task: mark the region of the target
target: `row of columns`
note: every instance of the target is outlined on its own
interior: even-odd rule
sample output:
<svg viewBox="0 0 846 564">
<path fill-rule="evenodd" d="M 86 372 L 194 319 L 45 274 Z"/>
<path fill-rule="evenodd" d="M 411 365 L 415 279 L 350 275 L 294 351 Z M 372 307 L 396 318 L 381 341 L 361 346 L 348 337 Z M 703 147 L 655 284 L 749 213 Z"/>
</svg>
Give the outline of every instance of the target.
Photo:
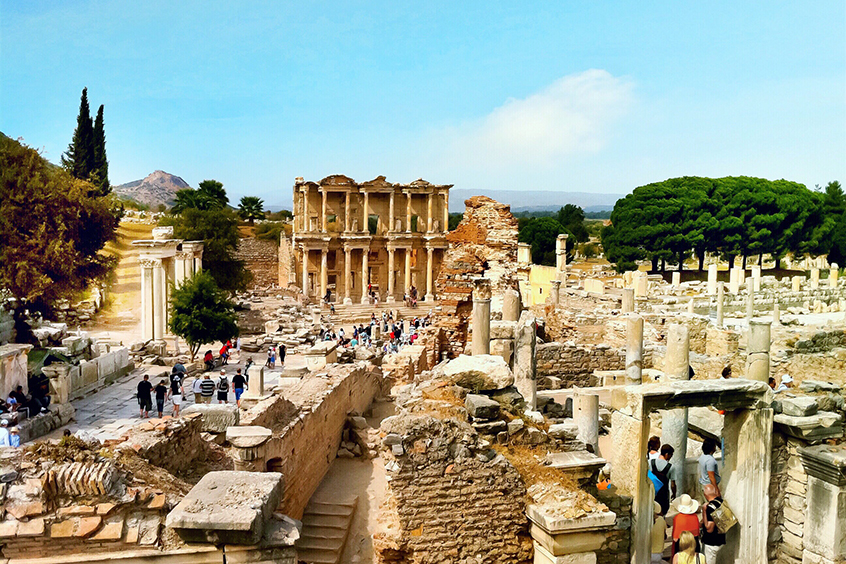
<svg viewBox="0 0 846 564">
<path fill-rule="evenodd" d="M 201 270 L 202 266 L 201 259 L 192 253 L 178 252 L 172 256 L 144 256 L 140 257 L 141 279 L 142 337 L 145 341 L 152 340 L 161 341 L 167 333 L 168 316 L 169 285 L 179 286 L 186 280 Z"/>
<path fill-rule="evenodd" d="M 307 224 L 308 218 L 308 209 L 309 189 L 305 188 L 301 193 L 300 214 L 300 231 L 310 230 Z M 431 233 L 435 231 L 434 220 L 434 201 L 436 194 L 427 193 L 427 219 L 426 232 Z M 328 201 L 328 191 L 322 190 L 320 226 L 320 232 L 327 233 Z M 357 231 L 352 223 L 351 210 L 351 193 L 347 190 L 345 197 L 344 231 Z M 389 209 L 388 232 L 398 232 L 403 230 L 396 227 L 395 220 L 395 192 L 390 192 Z M 367 231 L 368 223 L 370 207 L 369 202 L 370 192 L 363 191 L 363 199 L 361 231 Z M 449 194 L 447 190 L 441 194 L 443 198 L 443 221 L 439 231 L 447 232 L 449 220 Z M 406 190 L 406 219 L 405 232 L 411 233 L 412 213 L 412 192 Z"/>
<path fill-rule="evenodd" d="M 738 294 L 741 286 L 746 282 L 746 271 L 740 267 L 732 267 L 729 271 L 729 293 Z M 718 268 L 716 263 L 708 266 L 707 295 L 716 295 L 718 286 Z M 752 265 L 750 269 L 751 291 L 761 291 L 762 273 L 760 265 Z M 828 282 L 829 288 L 836 288 L 839 280 L 839 266 L 833 262 L 830 267 Z M 809 282 L 811 291 L 820 287 L 820 269 L 813 266 L 810 270 Z M 792 282 L 793 292 L 800 292 L 803 276 L 795 276 Z"/>
</svg>

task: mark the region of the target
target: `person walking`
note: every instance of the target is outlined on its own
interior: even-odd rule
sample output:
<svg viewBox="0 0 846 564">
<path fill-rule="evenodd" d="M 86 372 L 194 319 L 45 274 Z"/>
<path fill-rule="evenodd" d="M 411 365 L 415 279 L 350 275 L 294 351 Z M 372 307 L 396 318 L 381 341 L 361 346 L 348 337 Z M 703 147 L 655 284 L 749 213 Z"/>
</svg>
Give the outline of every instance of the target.
<svg viewBox="0 0 846 564">
<path fill-rule="evenodd" d="M 701 555 L 697 550 L 697 544 L 696 537 L 689 531 L 684 531 L 681 535 L 679 541 L 679 552 L 673 556 L 672 564 L 705 564 L 709 562 L 707 558 Z"/>
<path fill-rule="evenodd" d="M 230 383 L 224 371 L 222 371 L 219 377 L 216 385 L 217 389 L 217 398 L 219 404 L 224 404 L 228 403 L 228 396 Z M 241 369 L 237 369 L 239 373 Z"/>
<path fill-rule="evenodd" d="M 159 418 L 163 418 L 164 405 L 168 392 L 168 388 L 166 384 L 166 380 L 162 379 L 159 383 L 155 388 L 156 400 L 156 404 Z"/>
<path fill-rule="evenodd" d="M 711 438 L 705 438 L 703 442 L 702 449 L 703 454 L 698 458 L 699 472 L 699 484 L 703 487 L 708 484 L 713 485 L 719 497 L 720 491 L 719 486 L 721 479 L 717 462 L 713 454 L 717 448 L 717 444 L 715 440 Z"/>
<path fill-rule="evenodd" d="M 137 397 L 139 405 L 140 417 L 145 418 L 149 417 L 149 413 L 152 409 L 152 403 L 151 394 L 153 387 L 149 380 L 149 375 L 145 374 L 142 381 L 137 385 Z"/>
<path fill-rule="evenodd" d="M 284 367 L 285 360 L 287 351 L 286 345 L 284 343 L 280 343 L 278 349 L 279 361 L 281 366 Z"/>
<path fill-rule="evenodd" d="M 205 374 L 203 379 L 201 382 L 201 399 L 202 403 L 207 404 L 211 403 L 212 398 L 214 394 L 215 386 L 215 382 L 211 379 L 209 374 Z M 221 373 L 225 373 L 225 371 L 221 370 Z"/>
<path fill-rule="evenodd" d="M 711 484 L 704 485 L 703 492 L 707 503 L 703 506 L 702 515 L 702 540 L 703 550 L 706 561 L 710 564 L 721 564 L 719 556 L 722 548 L 726 542 L 726 535 L 718 530 L 713 516 L 715 511 L 721 507 L 723 500 L 718 494 L 717 489 Z"/>
<path fill-rule="evenodd" d="M 689 532 L 698 539 L 700 532 L 700 525 L 698 515 L 698 511 L 700 506 L 699 502 L 693 499 L 688 494 L 684 494 L 675 500 L 676 508 L 678 512 L 673 519 L 673 526 L 672 537 L 674 542 L 673 549 L 673 553 L 679 552 L 682 548 L 680 541 L 681 537 L 684 532 Z M 696 548 L 697 540 L 694 544 L 694 548 Z M 673 562 L 677 562 L 674 558 Z"/>
<path fill-rule="evenodd" d="M 247 383 L 248 381 L 249 383 L 249 370 L 252 366 L 254 363 L 252 357 L 248 357 L 245 364 L 244 371 L 244 377 Z"/>
<path fill-rule="evenodd" d="M 194 378 L 192 386 L 192 392 L 194 395 L 194 400 L 195 404 L 199 404 L 203 403 L 202 396 L 202 388 L 201 390 L 202 376 L 198 376 Z"/>
<path fill-rule="evenodd" d="M 178 417 L 183 398 L 184 392 L 183 381 L 180 374 L 171 374 L 170 393 L 173 406 L 173 417 Z"/>
<path fill-rule="evenodd" d="M 233 392 L 235 396 L 237 406 L 240 407 L 240 400 L 245 388 L 247 385 L 247 379 L 241 374 L 241 370 L 237 369 L 236 373 L 232 381 L 232 386 Z"/>
<path fill-rule="evenodd" d="M 675 498 L 677 491 L 677 484 L 675 468 L 669 461 L 673 457 L 674 451 L 673 446 L 666 444 L 661 447 L 660 457 L 649 461 L 650 476 L 655 486 L 655 499 L 661 507 L 663 516 L 669 510 L 671 498 Z"/>
</svg>

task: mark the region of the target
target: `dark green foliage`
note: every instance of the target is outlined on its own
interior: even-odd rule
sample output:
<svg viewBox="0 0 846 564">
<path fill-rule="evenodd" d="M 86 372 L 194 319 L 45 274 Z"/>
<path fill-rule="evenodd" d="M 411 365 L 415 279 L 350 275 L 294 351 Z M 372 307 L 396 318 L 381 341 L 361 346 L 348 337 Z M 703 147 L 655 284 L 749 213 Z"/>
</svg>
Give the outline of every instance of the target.
<svg viewBox="0 0 846 564">
<path fill-rule="evenodd" d="M 559 210 L 557 216 L 558 222 L 571 233 L 577 242 L 586 242 L 589 237 L 587 230 L 584 224 L 585 218 L 585 213 L 581 207 L 571 204 L 567 204 Z"/>
<path fill-rule="evenodd" d="M 555 253 L 557 236 L 564 233 L 568 234 L 567 248 L 568 256 L 573 251 L 574 237 L 553 217 L 542 217 L 535 219 L 526 219 L 527 224 L 520 226 L 518 238 L 519 242 L 528 243 L 532 246 L 532 258 L 534 263 L 552 266 L 556 264 L 556 257 Z"/>
<path fill-rule="evenodd" d="M 234 303 L 228 299 L 227 294 L 218 287 L 212 275 L 205 270 L 186 280 L 181 286 L 173 288 L 170 307 L 169 327 L 173 334 L 183 338 L 190 347 L 192 362 L 201 345 L 217 341 L 225 341 L 238 335 L 238 330 Z"/>
<path fill-rule="evenodd" d="M 96 183 L 100 190 L 100 195 L 105 195 L 109 193 L 111 189 L 108 174 L 108 161 L 106 155 L 106 145 L 103 114 L 104 110 L 104 106 L 100 105 L 95 119 L 93 133 L 94 148 L 92 176 L 96 177 L 91 181 Z"/>
<path fill-rule="evenodd" d="M 284 225 L 282 222 L 274 221 L 269 221 L 259 224 L 256 228 L 255 235 L 257 239 L 268 240 L 275 242 L 278 246 L 281 235 L 284 230 Z"/>
<path fill-rule="evenodd" d="M 585 218 L 591 220 L 591 219 L 596 220 L 601 220 L 610 219 L 611 210 L 602 210 L 604 211 L 590 212 L 585 212 Z"/>
<path fill-rule="evenodd" d="M 226 208 L 206 210 L 187 208 L 178 216 L 166 216 L 160 221 L 161 225 L 174 225 L 174 236 L 186 240 L 202 240 L 205 244 L 203 254 L 203 268 L 210 273 L 219 287 L 224 290 L 233 292 L 245 289 L 251 277 L 250 273 L 245 269 L 243 261 L 233 258 L 239 241 L 238 227 L 238 219 L 233 210 Z"/>
<path fill-rule="evenodd" d="M 61 159 L 66 170 L 75 178 L 89 181 L 93 185 L 92 196 L 107 196 L 111 190 L 108 177 L 108 163 L 106 155 L 103 111 L 104 107 L 100 106 L 97 113 L 96 120 L 92 121 L 86 87 L 82 92 L 77 124 L 72 140 L 66 152 Z"/>
<path fill-rule="evenodd" d="M 448 231 L 452 231 L 456 228 L 463 218 L 463 213 L 450 213 L 448 217 Z"/>
<path fill-rule="evenodd" d="M 188 209 L 196 209 L 205 211 L 222 209 L 226 207 L 228 203 L 228 197 L 223 186 L 219 181 L 213 180 L 205 180 L 199 184 L 199 189 L 188 188 L 176 191 L 175 202 L 171 209 L 172 212 L 178 214 L 183 212 Z"/>
<path fill-rule="evenodd" d="M 252 196 L 245 196 L 241 198 L 239 205 L 238 213 L 241 218 L 253 225 L 256 219 L 265 219 L 264 204 L 263 199 Z"/>
<path fill-rule="evenodd" d="M 96 188 L 86 181 L 73 178 L 66 170 L 52 166 L 34 150 L 3 136 L 0 140 L 0 267 L 0 286 L 17 299 L 16 307 L 48 313 L 57 300 L 70 299 L 87 287 L 90 282 L 107 276 L 114 264 L 114 259 L 99 252 L 114 235 L 120 216 L 120 204 L 112 196 L 96 197 Z"/>
</svg>

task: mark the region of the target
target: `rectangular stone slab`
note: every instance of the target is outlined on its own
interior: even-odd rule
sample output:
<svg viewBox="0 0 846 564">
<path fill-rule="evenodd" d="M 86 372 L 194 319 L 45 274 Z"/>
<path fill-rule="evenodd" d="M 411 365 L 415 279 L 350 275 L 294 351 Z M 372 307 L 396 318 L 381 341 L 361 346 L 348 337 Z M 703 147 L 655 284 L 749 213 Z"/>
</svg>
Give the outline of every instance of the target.
<svg viewBox="0 0 846 564">
<path fill-rule="evenodd" d="M 255 544 L 260 541 L 264 527 L 279 504 L 283 493 L 283 474 L 272 472 L 254 472 L 220 471 L 206 474 L 179 504 L 167 516 L 166 525 L 176 531 L 185 542 L 212 542 L 216 544 Z"/>
</svg>

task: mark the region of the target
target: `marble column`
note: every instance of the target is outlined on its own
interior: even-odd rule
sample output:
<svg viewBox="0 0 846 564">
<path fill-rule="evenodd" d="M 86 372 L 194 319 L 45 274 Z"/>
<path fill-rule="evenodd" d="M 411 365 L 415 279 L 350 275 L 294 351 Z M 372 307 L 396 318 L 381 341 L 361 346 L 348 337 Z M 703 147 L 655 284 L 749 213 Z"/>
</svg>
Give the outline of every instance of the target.
<svg viewBox="0 0 846 564">
<path fill-rule="evenodd" d="M 363 222 L 362 227 L 362 231 L 369 232 L 369 192 L 364 192 L 362 219 Z"/>
<path fill-rule="evenodd" d="M 433 229 L 433 205 L 434 195 L 431 193 L 427 195 L 427 233 L 431 233 Z"/>
<path fill-rule="evenodd" d="M 559 272 L 565 270 L 567 264 L 566 247 L 566 243 L 568 236 L 567 234 L 559 234 L 556 241 L 556 268 Z"/>
<path fill-rule="evenodd" d="M 352 265 L 352 249 L 349 248 L 345 248 L 345 260 L 344 264 L 345 274 L 344 278 L 345 292 L 345 296 L 343 302 L 346 306 L 352 304 L 351 294 L 352 282 L 352 274 L 353 270 Z"/>
<path fill-rule="evenodd" d="M 308 298 L 309 296 L 308 279 L 308 265 L 309 253 L 308 249 L 304 245 L 302 252 L 302 290 L 305 297 Z"/>
<path fill-rule="evenodd" d="M 321 220 L 321 231 L 326 234 L 327 230 L 327 193 L 324 188 L 322 191 L 322 197 Z"/>
<path fill-rule="evenodd" d="M 575 421 L 577 425 L 577 439 L 592 448 L 594 453 L 598 456 L 600 455 L 598 439 L 599 435 L 599 395 L 594 393 L 586 393 L 579 390 L 574 391 L 573 406 L 573 413 Z"/>
<path fill-rule="evenodd" d="M 301 198 L 301 210 L 302 210 L 300 227 L 302 231 L 310 231 L 309 226 L 308 208 L 309 192 L 309 188 L 304 188 Z"/>
<path fill-rule="evenodd" d="M 797 293 L 801 292 L 801 289 L 803 278 L 802 276 L 793 276 L 791 280 L 791 290 L 793 293 Z"/>
<path fill-rule="evenodd" d="M 155 261 L 148 259 L 141 259 L 140 262 L 142 272 L 141 281 L 141 298 L 142 320 L 142 337 L 144 341 L 154 340 L 155 336 L 154 322 L 155 316 L 153 294 L 153 269 Z"/>
<path fill-rule="evenodd" d="M 817 290 L 819 287 L 820 272 L 819 268 L 814 267 L 810 269 L 810 286 L 811 290 Z"/>
<path fill-rule="evenodd" d="M 432 248 L 427 248 L 427 273 L 425 302 L 429 303 L 434 301 L 433 283 L 434 249 Z M 430 221 L 430 227 L 431 225 L 431 218 Z"/>
<path fill-rule="evenodd" d="M 320 298 L 321 300 L 325 297 L 327 289 L 328 281 L 328 276 L 327 259 L 328 251 L 325 249 L 321 249 L 321 258 L 320 281 Z"/>
<path fill-rule="evenodd" d="M 389 198 L 389 225 L 388 232 L 395 232 L 395 192 L 391 191 Z"/>
<path fill-rule="evenodd" d="M 708 267 L 707 290 L 708 295 L 715 295 L 717 290 L 716 289 L 718 278 L 718 264 L 709 264 Z"/>
<path fill-rule="evenodd" d="M 154 339 L 160 341 L 164 339 L 167 302 L 166 301 L 166 277 L 164 268 L 161 260 L 156 260 L 153 268 L 152 277 L 153 285 Z"/>
<path fill-rule="evenodd" d="M 749 326 L 746 367 L 746 379 L 768 382 L 770 374 L 770 357 L 771 335 L 771 326 L 770 322 L 762 322 L 752 321 Z"/>
<path fill-rule="evenodd" d="M 690 314 L 694 314 L 695 312 L 694 305 L 695 307 L 695 300 L 692 296 L 691 298 L 687 304 L 687 313 Z"/>
<path fill-rule="evenodd" d="M 388 285 L 387 296 L 386 300 L 389 304 L 395 302 L 395 280 L 396 276 L 395 269 L 395 249 L 388 248 L 388 273 L 387 271 Z"/>
<path fill-rule="evenodd" d="M 368 298 L 369 298 L 367 290 L 368 290 L 369 276 L 369 267 L 368 263 L 369 259 L 369 248 L 364 248 L 362 251 L 362 280 L 361 289 L 362 293 L 361 304 L 368 303 Z"/>
<path fill-rule="evenodd" d="M 677 290 L 680 286 L 681 282 L 681 274 L 679 271 L 675 271 L 673 272 L 672 273 L 672 287 Z"/>
<path fill-rule="evenodd" d="M 537 328 L 536 319 L 528 310 L 522 312 L 518 321 L 515 333 L 514 360 L 514 369 L 515 385 L 533 412 L 537 408 L 536 383 L 536 354 Z"/>
<path fill-rule="evenodd" d="M 560 299 L 560 292 L 561 280 L 551 280 L 550 299 L 550 303 L 554 306 L 558 306 Z"/>
<path fill-rule="evenodd" d="M 644 323 L 643 318 L 639 315 L 633 313 L 627 315 L 626 352 L 626 383 L 629 385 L 642 384 L 643 349 L 643 341 Z"/>
<path fill-rule="evenodd" d="M 752 280 L 750 285 L 752 289 L 756 292 L 760 291 L 761 285 L 761 267 L 757 265 L 753 265 L 751 268 L 751 278 Z"/>
<path fill-rule="evenodd" d="M 777 297 L 774 301 L 773 309 L 772 320 L 773 325 L 780 325 L 780 307 Z"/>
<path fill-rule="evenodd" d="M 833 263 L 830 265 L 829 278 L 828 277 L 829 284 L 829 288 L 834 289 L 837 287 L 838 280 L 839 274 L 839 268 L 837 263 Z"/>
<path fill-rule="evenodd" d="M 750 283 L 748 290 L 746 302 L 746 317 L 747 321 L 753 320 L 754 315 L 754 292 L 752 288 L 752 284 Z"/>
<path fill-rule="evenodd" d="M 664 371 L 669 382 L 689 380 L 689 330 L 685 325 L 673 324 L 668 329 L 666 355 L 664 361 Z M 670 462 L 683 466 L 686 458 L 688 434 L 688 408 L 680 408 L 662 412 L 662 442 L 669 444 L 675 449 L 674 455 Z M 679 487 L 679 491 L 685 491 L 683 482 Z"/>
<path fill-rule="evenodd" d="M 345 217 L 344 231 L 349 232 L 351 228 L 350 205 L 350 193 L 348 190 L 345 194 L 345 214 L 344 219 Z"/>
<path fill-rule="evenodd" d="M 410 233 L 412 225 L 411 226 L 412 210 L 412 196 L 410 192 L 405 193 L 407 197 L 406 216 L 406 232 Z"/>
<path fill-rule="evenodd" d="M 505 290 L 503 297 L 502 317 L 503 321 L 518 321 L 520 317 L 522 304 L 521 303 L 520 293 L 512 288 Z"/>
<path fill-rule="evenodd" d="M 720 282 L 717 285 L 717 289 L 716 322 L 718 328 L 722 328 L 724 319 L 724 283 Z"/>
<path fill-rule="evenodd" d="M 518 243 L 517 260 L 518 264 L 523 265 L 527 265 L 531 264 L 532 260 L 531 251 L 531 246 L 527 243 Z"/>
<path fill-rule="evenodd" d="M 741 269 L 734 267 L 730 269 L 729 286 L 729 292 L 736 295 L 739 291 L 740 281 L 740 277 Z"/>
<path fill-rule="evenodd" d="M 621 307 L 622 313 L 629 313 L 634 312 L 635 308 L 635 292 L 633 288 L 624 288 L 622 291 L 622 302 Z"/>
<path fill-rule="evenodd" d="M 411 255 L 412 249 L 408 247 L 404 249 L 405 258 L 404 271 L 404 291 L 409 294 L 412 283 L 411 278 Z"/>
<path fill-rule="evenodd" d="M 443 226 L 442 230 L 445 234 L 449 229 L 449 209 L 448 202 L 449 200 L 448 191 L 444 191 L 443 196 Z"/>
<path fill-rule="evenodd" d="M 472 355 L 490 354 L 490 323 L 491 301 L 491 287 L 490 280 L 486 279 L 476 279 L 473 294 L 472 331 L 472 346 L 471 351 Z"/>
</svg>

